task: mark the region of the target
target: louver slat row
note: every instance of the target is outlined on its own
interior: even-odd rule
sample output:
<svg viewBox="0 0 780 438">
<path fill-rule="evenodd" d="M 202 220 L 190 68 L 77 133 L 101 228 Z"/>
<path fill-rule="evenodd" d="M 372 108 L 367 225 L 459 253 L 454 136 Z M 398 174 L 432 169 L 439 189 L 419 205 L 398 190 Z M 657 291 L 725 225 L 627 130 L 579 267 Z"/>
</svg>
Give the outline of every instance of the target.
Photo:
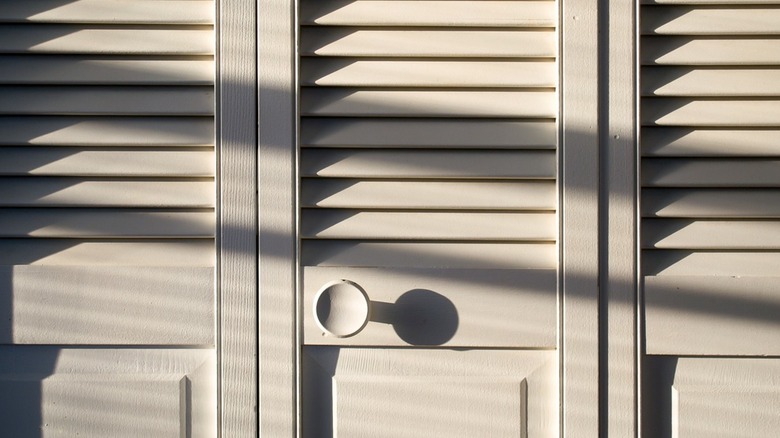
<svg viewBox="0 0 780 438">
<path fill-rule="evenodd" d="M 481 329 L 484 346 L 554 346 L 555 325 L 556 157 L 557 78 L 556 53 L 556 4 L 551 1 L 357 1 L 302 1 L 300 12 L 300 231 L 305 306 L 326 278 L 351 278 L 373 284 L 372 299 L 391 302 L 408 287 L 440 287 L 461 308 L 473 308 L 480 292 L 467 283 L 456 284 L 459 270 L 469 269 L 474 279 L 494 277 L 495 289 L 483 291 L 483 304 L 504 287 L 515 288 L 518 314 L 492 322 L 505 328 L 502 334 L 491 332 L 479 318 L 472 320 L 467 312 L 452 345 L 467 345 Z M 395 335 L 372 329 L 358 337 L 338 340 L 341 344 L 397 344 L 402 341 Z M 331 338 L 323 338 L 307 317 L 304 337 L 307 344 L 334 343 Z M 533 330 L 518 321 L 534 319 L 539 323 Z"/>
<path fill-rule="evenodd" d="M 641 69 L 642 225 L 642 252 L 646 310 L 647 352 L 653 354 L 763 355 L 780 353 L 780 326 L 775 321 L 762 321 L 761 331 L 773 333 L 771 342 L 733 342 L 752 337 L 758 330 L 750 306 L 778 309 L 778 295 L 767 293 L 778 288 L 780 259 L 780 115 L 780 38 L 780 5 L 763 2 L 644 1 L 641 11 Z"/>
<path fill-rule="evenodd" d="M 213 345 L 213 282 L 215 218 L 214 85 L 214 1 L 43 0 L 32 2 L 4 2 L 0 7 L 0 155 L 0 278 L 0 292 L 10 300 L 14 309 L 8 343 L 58 344 Z M 29 303 L 48 295 L 47 302 L 37 307 Z"/>
</svg>

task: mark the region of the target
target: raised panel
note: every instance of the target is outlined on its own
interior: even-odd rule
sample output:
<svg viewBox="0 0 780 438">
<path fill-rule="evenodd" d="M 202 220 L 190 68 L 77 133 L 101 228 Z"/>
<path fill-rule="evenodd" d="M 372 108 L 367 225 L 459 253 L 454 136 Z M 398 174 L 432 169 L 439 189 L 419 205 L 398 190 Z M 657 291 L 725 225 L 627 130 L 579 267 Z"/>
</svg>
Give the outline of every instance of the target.
<svg viewBox="0 0 780 438">
<path fill-rule="evenodd" d="M 554 352 L 537 351 L 479 351 L 324 348 L 305 347 L 303 355 L 304 384 L 312 389 L 310 397 L 303 399 L 303 436 L 307 438 L 355 438 L 368 436 L 394 438 L 443 436 L 450 437 L 554 437 L 558 434 L 557 370 Z"/>
<path fill-rule="evenodd" d="M 304 344 L 366 345 L 444 345 L 452 347 L 470 347 L 474 346 L 555 348 L 556 342 L 557 320 L 556 274 L 552 269 L 523 270 L 517 269 L 454 269 L 388 268 L 304 267 L 303 273 Z M 312 304 L 316 293 L 325 283 L 344 278 L 359 284 L 366 292 L 372 302 L 372 319 L 360 333 L 350 338 L 336 338 L 325 336 L 314 323 Z"/>
</svg>

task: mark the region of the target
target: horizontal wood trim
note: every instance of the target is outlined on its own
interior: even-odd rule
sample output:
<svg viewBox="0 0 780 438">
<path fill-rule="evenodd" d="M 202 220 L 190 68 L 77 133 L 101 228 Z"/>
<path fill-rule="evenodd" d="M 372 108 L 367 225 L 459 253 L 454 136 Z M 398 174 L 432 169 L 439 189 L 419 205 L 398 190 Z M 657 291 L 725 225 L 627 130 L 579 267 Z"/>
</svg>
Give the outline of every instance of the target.
<svg viewBox="0 0 780 438">
<path fill-rule="evenodd" d="M 80 85 L 212 85 L 214 81 L 214 61 L 210 59 L 135 59 L 131 58 L 99 59 L 82 56 L 53 57 L 49 56 L 14 55 L 0 56 L 0 82 L 7 84 L 35 84 L 46 85 L 57 84 Z"/>
<path fill-rule="evenodd" d="M 300 233 L 302 238 L 353 239 L 443 240 L 464 240 L 555 241 L 557 225 L 555 213 L 533 213 L 415 212 L 373 212 L 342 210 L 303 209 Z"/>
<path fill-rule="evenodd" d="M 53 86 L 45 87 L 29 86 L 25 87 L 11 86 L 0 86 L 0 94 L 5 97 L 0 103 L 0 115 L 97 115 L 186 116 L 209 116 L 214 114 L 214 92 L 212 87 L 97 87 L 75 86 L 61 87 Z"/>
<path fill-rule="evenodd" d="M 780 127 L 780 100 L 699 100 L 668 98 L 645 98 L 642 103 L 641 120 L 644 125 L 670 126 L 739 127 L 748 126 L 763 127 L 767 126 Z"/>
<path fill-rule="evenodd" d="M 646 217 L 680 217 L 703 218 L 780 218 L 780 190 L 763 189 L 644 189 L 642 195 L 642 215 Z"/>
<path fill-rule="evenodd" d="M 777 276 L 777 266 L 780 266 L 780 252 L 774 251 L 701 251 L 679 250 L 644 250 L 643 255 L 643 275 L 659 275 L 678 276 L 682 275 L 727 277 L 732 276 L 749 276 L 772 277 Z"/>
<path fill-rule="evenodd" d="M 11 344 L 62 344 L 67 345 L 112 344 L 135 345 L 214 345 L 214 292 L 214 267 L 100 266 L 0 266 L 0 284 L 11 285 L 0 289 L 0 294 L 12 301 L 11 318 L 1 320 L 2 333 L 12 333 Z"/>
<path fill-rule="evenodd" d="M 687 37 L 644 37 L 640 59 L 642 64 L 649 65 L 780 65 L 780 39 L 747 39 L 703 38 L 696 39 Z"/>
<path fill-rule="evenodd" d="M 104 176 L 185 177 L 210 177 L 214 175 L 214 151 L 166 151 L 141 149 L 133 151 L 121 150 L 117 151 L 68 148 L 20 147 L 0 147 L 0 176 L 38 175 L 43 176 L 76 176 L 81 177 Z"/>
<path fill-rule="evenodd" d="M 645 35 L 655 34 L 660 35 L 668 34 L 685 35 L 773 35 L 780 34 L 780 29 L 777 25 L 780 20 L 780 8 L 741 8 L 732 6 L 717 8 L 664 7 L 647 7 L 642 9 L 641 33 Z"/>
<path fill-rule="evenodd" d="M 768 129 L 705 129 L 644 127 L 641 135 L 642 155 L 649 157 L 775 157 L 780 155 L 777 145 L 780 130 Z"/>
<path fill-rule="evenodd" d="M 419 268 L 526 269 L 556 269 L 558 259 L 556 245 L 552 243 L 478 243 L 389 242 L 341 241 L 307 240 L 302 242 L 301 264 L 305 266 L 399 267 Z"/>
<path fill-rule="evenodd" d="M 676 159 L 659 159 L 644 159 L 642 165 L 642 183 L 649 187 L 711 187 L 716 188 L 735 187 L 780 187 L 780 160 L 742 160 L 692 159 L 688 160 Z"/>
<path fill-rule="evenodd" d="M 534 182 L 530 181 L 496 182 L 472 181 L 465 182 L 455 181 L 371 181 L 344 179 L 318 179 L 304 178 L 302 181 L 300 203 L 302 207 L 381 209 L 395 209 L 508 210 L 555 210 L 556 189 L 553 181 Z"/>
<path fill-rule="evenodd" d="M 780 322 L 777 317 L 780 312 L 780 277 L 675 276 L 649 276 L 644 278 L 646 341 L 647 354 L 704 355 L 780 355 Z"/>
<path fill-rule="evenodd" d="M 300 162 L 300 173 L 302 177 L 312 176 L 331 177 L 372 178 L 483 178 L 508 179 L 551 179 L 555 177 L 556 168 L 554 151 L 412 151 L 360 150 L 338 149 L 309 149 L 302 152 Z"/>
<path fill-rule="evenodd" d="M 775 97 L 780 96 L 780 69 L 769 68 L 759 69 L 690 68 L 676 67 L 643 67 L 641 74 L 642 78 L 641 92 L 645 96 L 675 96 L 746 97 Z"/>
<path fill-rule="evenodd" d="M 303 27 L 300 36 L 300 55 L 381 57 L 396 56 L 421 57 L 446 57 L 553 58 L 557 52 L 556 35 L 554 31 L 474 30 L 392 30 L 333 28 L 324 27 L 309 28 Z"/>
<path fill-rule="evenodd" d="M 518 87 L 531 88 L 556 86 L 557 68 L 554 62 L 519 61 L 406 60 L 401 59 L 389 60 L 379 60 L 348 58 L 305 57 L 301 59 L 300 72 L 300 84 L 306 86 L 404 87 Z"/>
<path fill-rule="evenodd" d="M 211 55 L 215 52 L 213 29 L 159 29 L 139 28 L 135 29 L 121 28 L 96 28 L 74 25 L 28 25 L 6 24 L 0 26 L 0 53 L 81 54 L 184 55 Z"/>
<path fill-rule="evenodd" d="M 215 237 L 215 216 L 213 211 L 137 211 L 85 208 L 80 209 L 62 208 L 0 208 L 0 237 L 104 238 L 198 238 Z"/>
<path fill-rule="evenodd" d="M 640 0 L 640 4 L 645 5 L 659 4 L 660 5 L 735 5 L 768 4 L 780 4 L 780 1 L 776 0 Z"/>
<path fill-rule="evenodd" d="M 300 23 L 304 25 L 404 26 L 476 26 L 499 27 L 554 27 L 557 19 L 557 10 L 553 1 L 461 1 L 453 2 L 431 1 L 368 1 L 360 0 L 351 2 L 339 1 L 311 1 L 302 3 L 300 13 Z"/>
<path fill-rule="evenodd" d="M 780 249 L 780 221 L 730 220 L 731 221 L 714 220 L 654 219 L 644 219 L 642 226 L 642 248 L 675 249 L 701 249 L 724 250 L 758 249 L 763 250 Z"/>
<path fill-rule="evenodd" d="M 474 269 L 372 269 L 305 267 L 302 272 L 303 284 L 303 344 L 408 346 L 425 344 L 449 346 L 510 347 L 554 348 L 556 344 L 557 320 L 556 270 Z M 375 318 L 382 318 L 384 322 L 370 321 L 357 337 L 337 338 L 322 336 L 322 331 L 314 324 L 312 304 L 315 295 L 324 284 L 339 278 L 349 279 L 364 288 L 372 302 Z M 410 327 L 401 316 L 412 313 L 431 320 L 442 319 L 439 326 Z"/>
<path fill-rule="evenodd" d="M 329 88 L 303 88 L 301 94 L 300 113 L 304 116 L 358 116 L 369 117 L 373 116 L 430 117 L 509 117 L 554 118 L 557 112 L 556 93 L 552 91 L 408 91 L 361 90 Z"/>
<path fill-rule="evenodd" d="M 212 146 L 214 142 L 214 117 L 84 117 L 60 116 L 28 116 L 22 117 L 0 116 L 0 145 L 17 145 L 86 146 Z"/>
<path fill-rule="evenodd" d="M 301 144 L 305 147 L 379 147 L 416 148 L 420 147 L 433 148 L 516 148 L 555 149 L 557 128 L 554 120 L 543 121 L 458 119 L 382 119 L 348 118 L 333 119 L 325 118 L 301 118 Z"/>
<path fill-rule="evenodd" d="M 59 265 L 82 266 L 88 265 L 101 266 L 198 266 L 205 267 L 214 266 L 215 252 L 213 239 L 185 239 L 117 241 L 73 239 L 42 239 L 19 238 L 15 239 L 0 239 L 0 265 Z"/>
<path fill-rule="evenodd" d="M 124 24 L 214 24 L 214 4 L 212 0 L 197 1 L 193 0 L 178 1 L 174 0 L 141 1 L 131 0 L 36 0 L 32 1 L 5 2 L 0 5 L 0 22 L 65 23 L 101 23 Z"/>
<path fill-rule="evenodd" d="M 4 190 L 0 191 L 0 207 L 141 207 L 186 208 L 209 208 L 215 206 L 214 182 L 210 180 L 204 181 L 193 180 L 189 181 L 153 180 L 149 181 L 90 180 L 77 177 L 44 177 L 40 178 L 24 177 L 1 177 L 0 185 Z"/>
</svg>

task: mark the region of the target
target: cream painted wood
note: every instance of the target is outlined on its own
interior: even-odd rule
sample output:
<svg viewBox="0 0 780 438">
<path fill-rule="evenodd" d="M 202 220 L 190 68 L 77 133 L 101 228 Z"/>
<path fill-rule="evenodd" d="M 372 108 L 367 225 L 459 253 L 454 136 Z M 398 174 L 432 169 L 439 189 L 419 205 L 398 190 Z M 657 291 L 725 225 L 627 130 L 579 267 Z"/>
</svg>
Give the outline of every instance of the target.
<svg viewBox="0 0 780 438">
<path fill-rule="evenodd" d="M 306 240 L 302 242 L 301 263 L 305 266 L 403 267 L 435 268 L 486 269 L 498 268 L 509 269 L 554 269 L 557 263 L 557 254 L 555 245 L 550 243 L 487 243 L 471 242 L 467 244 L 456 242 L 381 242 L 346 240 L 337 241 L 317 240 Z"/>
<path fill-rule="evenodd" d="M 120 0 L 74 0 L 66 2 L 59 0 L 38 0 L 31 2 L 11 2 L 0 6 L 0 22 L 70 23 L 124 24 L 214 24 L 214 2 L 210 0 L 168 0 L 146 1 Z"/>
<path fill-rule="evenodd" d="M 646 98 L 642 106 L 642 123 L 648 125 L 675 126 L 692 126 L 711 127 L 715 126 L 732 127 L 757 127 L 776 126 L 780 125 L 780 100 L 749 100 L 745 99 L 735 100 L 694 100 L 675 98 L 669 98 L 661 100 Z"/>
<path fill-rule="evenodd" d="M 772 35 L 780 33 L 780 28 L 777 24 L 780 19 L 780 10 L 775 8 L 750 8 L 740 9 L 732 7 L 710 8 L 705 8 L 654 7 L 642 11 L 641 34 L 704 35 L 720 36 L 727 35 Z"/>
<path fill-rule="evenodd" d="M 311 178 L 306 178 L 301 180 L 300 207 L 387 209 L 397 209 L 406 208 L 436 210 L 522 210 L 555 211 L 555 183 L 550 181 L 496 182 L 474 181 L 396 181 L 341 179 L 320 180 Z"/>
<path fill-rule="evenodd" d="M 480 347 L 486 345 L 496 347 L 555 348 L 557 327 L 556 275 L 553 269 L 522 270 L 518 269 L 415 269 L 319 267 L 304 267 L 303 272 L 303 342 L 307 345 L 395 346 L 400 347 L 411 345 L 440 345 L 450 347 Z M 371 302 L 371 320 L 359 334 L 348 338 L 337 338 L 325 335 L 314 321 L 312 304 L 317 291 L 332 278 L 347 278 L 365 290 Z"/>
<path fill-rule="evenodd" d="M 202 146 L 212 146 L 214 137 L 214 123 L 212 117 L 177 117 L 155 118 L 123 117 L 23 116 L 25 117 L 0 116 L 0 131 L 4 133 L 0 138 L 0 145 L 81 146 L 147 146 L 151 147 Z"/>
<path fill-rule="evenodd" d="M 554 352 L 545 351 L 470 351 L 411 349 L 369 349 L 309 347 L 303 352 L 304 384 L 311 388 L 311 395 L 303 401 L 303 437 L 320 437 L 324 434 L 342 437 L 428 437 L 432 436 L 465 437 L 482 436 L 488 429 L 494 437 L 558 437 L 558 397 L 555 383 L 557 370 Z"/>
<path fill-rule="evenodd" d="M 669 36 L 670 37 L 647 38 L 643 44 L 643 48 L 640 55 L 641 64 L 672 65 L 776 65 L 780 62 L 780 39 L 736 39 L 724 38 L 710 39 Z"/>
<path fill-rule="evenodd" d="M 6 299 L 13 303 L 9 320 L 0 322 L 2 333 L 12 332 L 12 337 L 3 340 L 8 343 L 20 344 L 175 345 L 195 345 L 210 346 L 214 344 L 214 269 L 210 267 L 128 267 L 90 266 L 0 266 L 0 284 L 11 284 L 2 294 L 11 294 Z"/>
<path fill-rule="evenodd" d="M 486 87 L 551 88 L 555 86 L 556 66 L 553 61 L 474 61 L 382 60 L 360 59 L 343 60 L 335 58 L 311 58 L 302 59 L 300 70 L 300 83 L 304 86 L 314 86 L 407 87 Z"/>
<path fill-rule="evenodd" d="M 1 24 L 0 29 L 0 53 L 60 54 L 165 55 L 209 55 L 214 53 L 213 30 L 208 28 L 198 29 L 185 28 L 172 30 L 168 29 L 136 29 L 108 28 L 104 29 L 73 25 L 55 24 L 32 28 L 28 25 L 10 24 Z"/>
<path fill-rule="evenodd" d="M 642 215 L 646 217 L 737 218 L 775 218 L 780 217 L 780 191 L 763 189 L 710 189 L 706 190 L 686 189 L 665 190 L 653 189 L 644 189 L 642 199 Z"/>
<path fill-rule="evenodd" d="M 438 0 L 422 1 L 373 1 L 359 0 L 354 2 L 334 1 L 304 2 L 300 11 L 300 25 L 384 26 L 503 27 L 554 27 L 557 19 L 556 4 L 552 1 L 463 1 L 451 2 Z"/>
<path fill-rule="evenodd" d="M 210 239 L 183 239 L 124 241 L 73 239 L 0 239 L 0 265 L 13 265 L 17 264 L 32 265 L 107 266 L 214 266 L 214 242 Z"/>
<path fill-rule="evenodd" d="M 334 56 L 399 57 L 447 57 L 528 58 L 554 58 L 556 51 L 556 34 L 550 30 L 509 30 L 495 31 L 473 30 L 469 31 L 449 30 L 407 30 L 400 32 L 389 30 L 363 29 L 353 30 L 341 28 L 309 28 L 303 27 L 300 36 L 300 55 Z"/>
<path fill-rule="evenodd" d="M 44 57 L 32 57 L 25 55 L 7 55 L 0 57 L 0 82 L 8 84 L 45 84 L 53 82 L 64 84 L 96 85 L 100 84 L 113 85 L 119 84 L 136 85 L 212 85 L 214 81 L 213 59 L 144 60 L 132 59 L 101 59 L 97 60 L 82 56 L 74 56 L 61 59 Z"/>
<path fill-rule="evenodd" d="M 665 128 L 644 127 L 642 131 L 642 155 L 647 156 L 682 156 L 722 156 L 726 157 L 753 156 L 776 156 L 778 152 L 776 140 L 776 130 L 770 129 L 715 129 Z"/>
<path fill-rule="evenodd" d="M 106 88 L 72 86 L 64 87 L 55 86 L 39 87 L 28 87 L 0 86 L 0 93 L 6 97 L 0 103 L 0 114 L 37 115 L 49 114 L 73 115 L 78 114 L 93 115 L 196 116 L 206 116 L 213 115 L 213 90 L 209 88 L 182 87 L 126 88 L 117 86 Z"/>
<path fill-rule="evenodd" d="M 41 436 L 101 436 L 124 437 L 153 436 L 190 436 L 194 438 L 211 437 L 216 426 L 216 416 L 213 407 L 216 403 L 215 366 L 212 349 L 166 349 L 67 348 L 3 346 L 0 351 L 0 419 L 4 426 L 4 433 L 14 436 L 28 436 L 32 427 Z"/>
<path fill-rule="evenodd" d="M 648 4 L 679 5 L 742 5 L 761 4 L 759 5 L 768 4 L 777 4 L 778 0 L 640 0 L 639 3 L 643 5 Z"/>
<path fill-rule="evenodd" d="M 306 118 L 301 121 L 300 143 L 302 147 L 351 147 L 358 148 L 378 146 L 389 148 L 455 148 L 538 149 L 555 149 L 556 141 L 556 125 L 553 120 L 537 121 L 523 120 L 459 119 L 455 120 L 441 119 L 345 118 Z"/>
<path fill-rule="evenodd" d="M 25 175 L 91 177 L 175 177 L 179 178 L 206 177 L 214 177 L 214 152 L 210 150 L 103 150 L 72 148 L 55 148 L 5 147 L 0 150 L 0 175 L 5 176 Z"/>
<path fill-rule="evenodd" d="M 300 172 L 302 177 L 397 178 L 414 178 L 429 179 L 452 178 L 462 179 L 471 178 L 506 179 L 553 179 L 556 173 L 555 164 L 555 155 L 553 151 L 427 151 L 423 150 L 405 151 L 329 149 L 311 149 L 302 151 L 300 159 Z"/>
<path fill-rule="evenodd" d="M 722 97 L 726 96 L 743 97 L 774 97 L 780 95 L 780 69 L 757 69 L 753 68 L 735 69 L 708 68 L 645 67 L 642 82 L 642 94 L 650 96 L 684 96 L 689 97 L 703 96 Z"/>
<path fill-rule="evenodd" d="M 780 321 L 777 316 L 780 305 L 780 298 L 777 293 L 779 282 L 777 277 L 739 277 L 711 276 L 707 277 L 662 275 L 645 277 L 644 283 L 645 293 L 646 349 L 648 354 L 699 355 L 748 355 L 759 356 L 780 354 Z"/>
<path fill-rule="evenodd" d="M 778 360 L 771 358 L 684 358 L 654 357 L 647 361 L 647 367 L 655 378 L 655 386 L 647 385 L 647 391 L 653 393 L 656 400 L 648 410 L 645 435 L 659 437 L 774 437 L 780 425 L 780 419 L 776 414 L 780 405 L 780 387 L 778 383 Z"/>
<path fill-rule="evenodd" d="M 95 181 L 84 178 L 56 177 L 30 178 L 31 177 L 0 177 L 0 185 L 5 188 L 0 194 L 0 207 L 138 207 L 161 208 L 212 208 L 215 204 L 214 183 L 212 179 L 179 181 L 175 180 L 152 181 L 114 180 L 105 180 Z"/>
<path fill-rule="evenodd" d="M 643 271 L 646 276 L 661 275 L 728 276 L 750 276 L 769 277 L 777 275 L 777 267 L 780 262 L 780 254 L 776 251 L 769 252 L 761 251 L 705 251 L 699 252 L 687 250 L 665 250 L 663 251 L 644 251 L 643 256 Z"/>
<path fill-rule="evenodd" d="M 689 160 L 671 159 L 646 159 L 642 167 L 642 183 L 649 187 L 712 187 L 716 188 L 735 187 L 776 187 L 780 185 L 780 173 L 778 167 L 780 160 L 762 160 L 738 159 L 734 158 L 729 160 L 707 159 L 693 159 Z"/>
<path fill-rule="evenodd" d="M 716 220 L 648 219 L 644 219 L 642 234 L 643 240 L 642 244 L 644 248 L 674 249 L 710 249 L 741 250 L 745 249 L 762 250 L 780 249 L 780 221 Z"/>
</svg>

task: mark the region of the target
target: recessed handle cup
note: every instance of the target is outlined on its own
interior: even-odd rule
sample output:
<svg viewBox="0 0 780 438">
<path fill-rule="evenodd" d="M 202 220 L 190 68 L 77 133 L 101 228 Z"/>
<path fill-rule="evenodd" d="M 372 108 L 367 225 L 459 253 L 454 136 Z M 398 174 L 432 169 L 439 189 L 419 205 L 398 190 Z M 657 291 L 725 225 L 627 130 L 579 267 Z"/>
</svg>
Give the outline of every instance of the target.
<svg viewBox="0 0 780 438">
<path fill-rule="evenodd" d="M 368 323 L 371 312 L 371 305 L 367 293 L 356 283 L 343 279 L 327 283 L 318 291 L 314 298 L 313 308 L 315 321 L 318 326 L 325 334 L 340 338 L 350 337 L 360 332 Z"/>
</svg>

